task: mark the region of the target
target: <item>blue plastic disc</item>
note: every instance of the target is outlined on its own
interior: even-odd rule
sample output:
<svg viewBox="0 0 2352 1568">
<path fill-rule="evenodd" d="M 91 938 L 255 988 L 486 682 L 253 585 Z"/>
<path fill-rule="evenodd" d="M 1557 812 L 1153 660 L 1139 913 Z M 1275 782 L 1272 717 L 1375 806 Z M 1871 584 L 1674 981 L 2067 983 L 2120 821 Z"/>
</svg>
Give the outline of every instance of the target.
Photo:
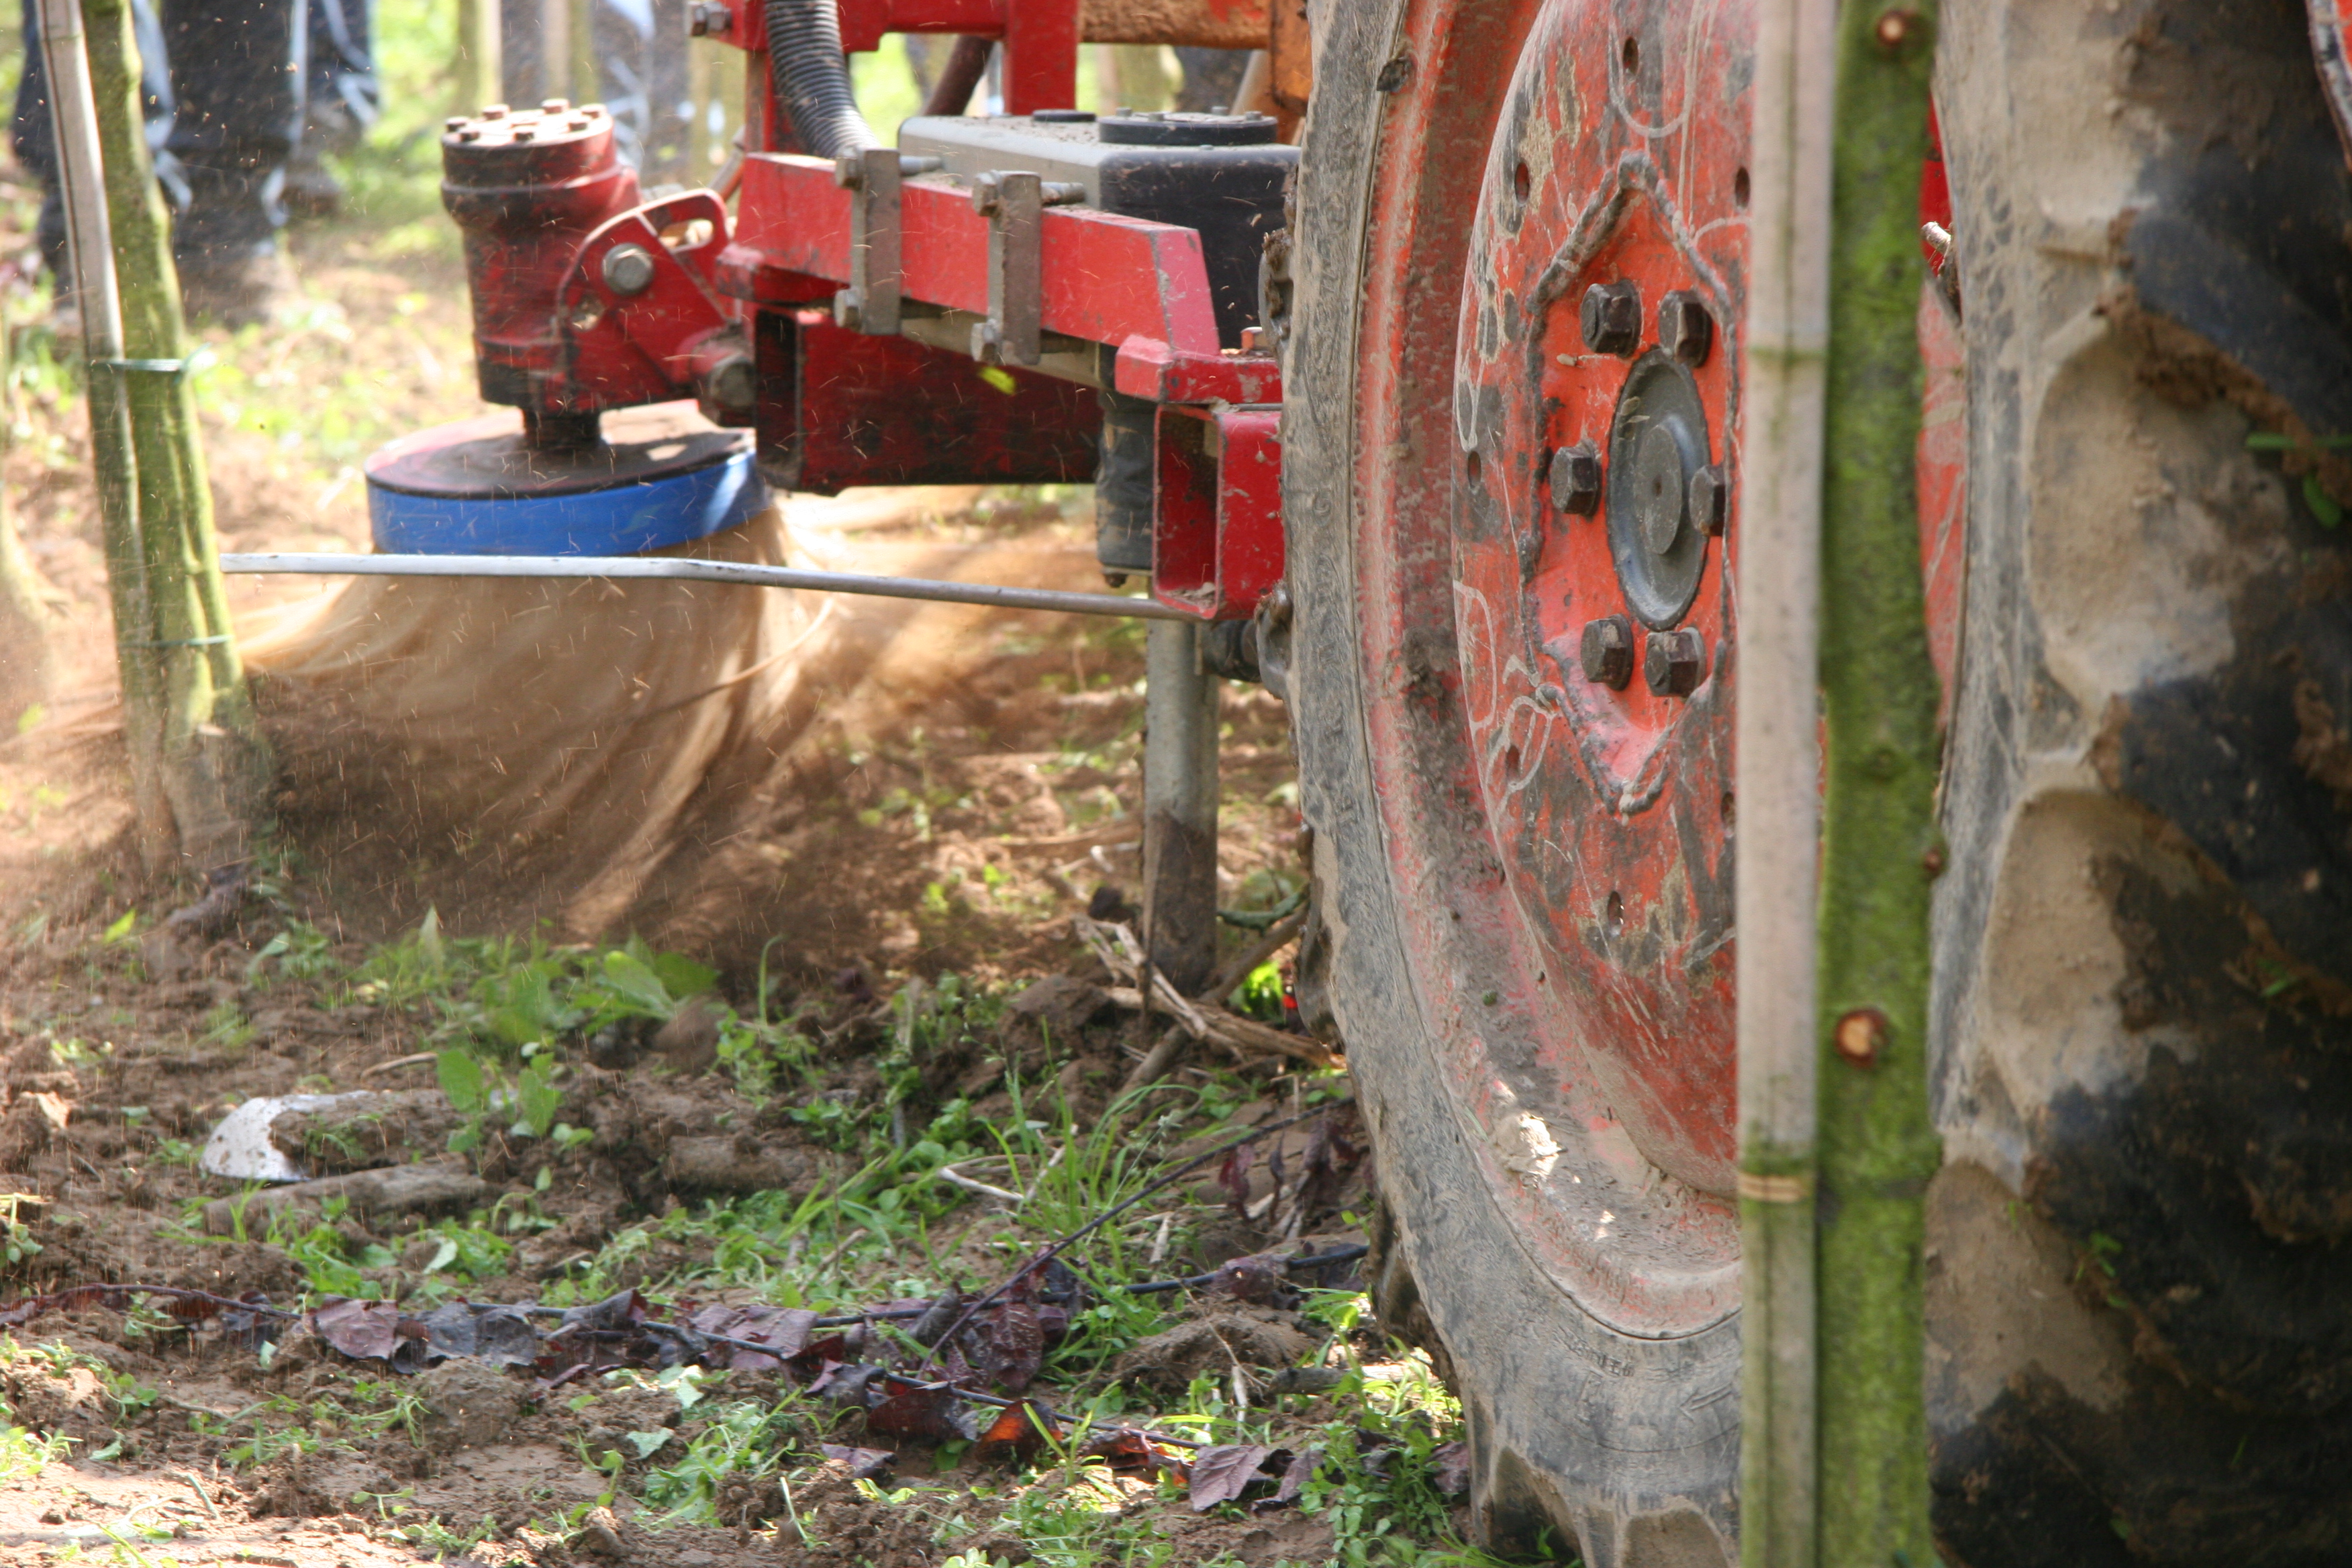
<svg viewBox="0 0 2352 1568">
<path fill-rule="evenodd" d="M 374 547 L 382 553 L 552 555 L 629 555 L 698 540 L 745 521 L 769 505 L 768 491 L 755 472 L 750 433 L 710 426 L 690 402 L 614 411 L 604 416 L 604 445 L 580 452 L 536 452 L 523 446 L 520 414 L 505 411 L 416 433 L 383 447 L 365 465 Z"/>
</svg>

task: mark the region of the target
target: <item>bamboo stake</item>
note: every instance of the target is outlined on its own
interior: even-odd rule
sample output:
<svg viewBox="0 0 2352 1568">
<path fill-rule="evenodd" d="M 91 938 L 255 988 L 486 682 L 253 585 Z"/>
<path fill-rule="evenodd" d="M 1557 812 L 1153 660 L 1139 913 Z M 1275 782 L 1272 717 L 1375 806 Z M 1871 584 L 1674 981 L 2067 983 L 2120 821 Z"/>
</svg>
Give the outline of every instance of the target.
<svg viewBox="0 0 2352 1568">
<path fill-rule="evenodd" d="M 129 0 L 81 0 L 120 305 L 121 353 L 92 358 L 92 382 L 116 384 L 131 424 L 136 505 L 145 563 L 151 640 L 162 698 L 161 773 L 182 852 L 203 869 L 241 859 L 267 763 L 235 644 L 218 562 L 209 485 L 188 374 L 189 350 L 165 211 L 153 173 L 142 115 L 139 61 Z"/>
<path fill-rule="evenodd" d="M 1927 647 L 1914 466 L 1922 395 L 1915 322 L 1923 276 L 1917 205 L 1937 12 L 1929 0 L 1903 0 L 1900 7 L 1848 6 L 1839 24 L 1822 526 L 1822 681 L 1828 741 L 1820 952 L 1819 1563 L 1822 1568 L 1867 1568 L 1931 1562 L 1924 1405 L 1922 1250 L 1926 1187 L 1941 1163 L 1926 1093 L 1929 887 L 1940 859 L 1933 802 L 1938 770 L 1937 683 Z"/>
<path fill-rule="evenodd" d="M 1769 0 L 1759 10 L 1750 205 L 1750 283 L 1745 336 L 1746 457 L 1737 577 L 1741 647 L 1736 741 L 1739 826 L 1735 849 L 1743 1292 L 1742 1561 L 1745 1568 L 1813 1568 L 1815 1545 L 1815 882 L 1818 837 L 1817 630 L 1822 394 L 1828 329 L 1830 93 L 1834 0 Z"/>
<path fill-rule="evenodd" d="M 119 377 L 100 372 L 87 383 L 94 469 L 123 700 L 124 725 L 136 828 L 142 860 L 152 872 L 166 865 L 175 838 L 163 767 L 163 700 L 135 492 L 135 471 L 128 407 Z M 79 0 L 36 0 L 53 123 L 71 271 L 87 359 L 94 363 L 121 358 L 121 324 L 98 128 Z"/>
<path fill-rule="evenodd" d="M 457 100 L 453 111 L 472 116 L 483 107 L 503 98 L 499 0 L 457 0 L 457 58 L 456 61 Z"/>
</svg>

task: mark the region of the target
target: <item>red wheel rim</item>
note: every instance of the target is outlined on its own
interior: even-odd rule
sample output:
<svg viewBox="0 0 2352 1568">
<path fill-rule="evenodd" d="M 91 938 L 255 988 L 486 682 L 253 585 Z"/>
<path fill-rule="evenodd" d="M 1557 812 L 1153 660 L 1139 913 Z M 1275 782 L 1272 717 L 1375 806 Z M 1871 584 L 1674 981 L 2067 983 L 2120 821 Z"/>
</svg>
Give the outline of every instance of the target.
<svg viewBox="0 0 2352 1568">
<path fill-rule="evenodd" d="M 1551 452 L 1618 429 L 1618 395 L 1633 374 L 1673 379 L 1706 431 L 1706 459 L 1737 466 L 1737 336 L 1745 226 L 1738 209 L 1747 137 L 1747 5 L 1558 0 L 1501 11 L 1433 2 L 1414 8 L 1404 50 L 1412 70 L 1382 132 L 1359 348 L 1356 572 L 1364 624 L 1370 757 L 1413 980 L 1464 1123 L 1528 1251 L 1589 1313 L 1630 1333 L 1696 1332 L 1737 1306 L 1737 1223 L 1726 1203 L 1733 1168 L 1729 841 L 1729 616 L 1723 539 L 1705 538 L 1695 572 L 1643 589 L 1639 631 L 1698 631 L 1706 640 L 1705 679 L 1675 696 L 1592 687 L 1554 644 L 1625 595 L 1604 518 L 1563 518 L 1547 495 Z M 1600 268 L 1645 282 L 1641 351 L 1583 365 L 1577 280 Z M 1715 323 L 1711 352 L 1690 366 L 1655 356 L 1654 307 L 1666 286 L 1699 291 Z M 1687 427 L 1653 468 L 1692 457 Z"/>
</svg>

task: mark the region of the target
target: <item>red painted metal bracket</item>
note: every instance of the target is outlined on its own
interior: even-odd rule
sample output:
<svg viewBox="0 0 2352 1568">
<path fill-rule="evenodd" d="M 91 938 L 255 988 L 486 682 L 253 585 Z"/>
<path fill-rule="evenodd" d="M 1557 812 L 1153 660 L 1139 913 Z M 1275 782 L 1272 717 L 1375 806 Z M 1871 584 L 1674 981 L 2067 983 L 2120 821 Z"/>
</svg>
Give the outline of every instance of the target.
<svg viewBox="0 0 2352 1568">
<path fill-rule="evenodd" d="M 1207 620 L 1241 619 L 1252 615 L 1286 570 L 1280 501 L 1279 407 L 1166 405 L 1157 418 L 1152 591 L 1159 601 Z"/>
<path fill-rule="evenodd" d="M 1192 229 L 1082 208 L 1056 207 L 1045 211 L 1042 222 L 1041 320 L 1045 332 L 1118 346 L 1139 337 L 1192 360 L 1222 358 L 1199 236 Z M 735 237 L 719 268 L 729 287 L 765 304 L 813 303 L 850 281 L 851 193 L 836 185 L 831 162 L 788 154 L 754 154 L 745 161 Z M 989 221 L 972 207 L 969 192 L 942 179 L 918 176 L 905 181 L 900 215 L 903 299 L 986 315 Z M 803 279 L 824 280 L 824 292 L 789 300 L 779 296 L 806 289 Z"/>
<path fill-rule="evenodd" d="M 627 406 L 696 395 L 712 416 L 733 426 L 751 423 L 753 391 L 748 344 L 735 315 L 712 281 L 713 269 L 729 239 L 728 214 L 716 194 L 699 190 L 641 206 L 607 221 L 583 242 L 557 292 L 557 310 L 564 347 L 563 374 L 549 387 L 560 393 L 562 407 L 579 410 Z M 631 246 L 645 255 L 644 282 L 606 264 L 613 253 Z"/>
<path fill-rule="evenodd" d="M 848 53 L 873 51 L 889 33 L 973 36 L 1001 40 L 1004 47 L 1003 89 L 1006 112 L 1016 114 L 1075 106 L 1080 25 L 1079 0 L 839 0 L 838 11 L 843 48 Z M 705 35 L 751 51 L 765 51 L 764 16 L 757 0 L 705 0 Z"/>
</svg>

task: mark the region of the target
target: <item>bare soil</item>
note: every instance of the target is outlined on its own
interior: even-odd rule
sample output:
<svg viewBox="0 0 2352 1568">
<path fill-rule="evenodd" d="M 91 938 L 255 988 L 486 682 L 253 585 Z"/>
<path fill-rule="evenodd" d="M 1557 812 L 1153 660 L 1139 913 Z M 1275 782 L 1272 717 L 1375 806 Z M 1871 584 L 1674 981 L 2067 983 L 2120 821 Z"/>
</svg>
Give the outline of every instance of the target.
<svg viewBox="0 0 2352 1568">
<path fill-rule="evenodd" d="M 463 1163 L 484 1185 L 461 1225 L 529 1211 L 504 1263 L 465 1282 L 473 1301 L 535 1301 L 588 1272 L 660 1301 L 754 1299 L 712 1256 L 719 1233 L 663 1223 L 718 1199 L 712 1170 L 759 1170 L 766 1186 L 821 1194 L 865 1152 L 825 1144 L 791 1110 L 877 1107 L 901 994 L 935 994 L 941 978 L 999 997 L 1053 974 L 1092 997 L 1113 979 L 1071 936 L 1069 915 L 1117 913 L 1137 879 L 1141 639 L 1131 627 L 1036 615 L 877 624 L 859 668 L 841 670 L 730 852 L 743 877 L 723 912 L 649 902 L 615 928 L 562 936 L 684 949 L 719 971 L 714 1007 L 790 1014 L 819 1050 L 793 1096 L 747 1096 L 686 1008 L 664 1030 L 567 1042 L 562 1117 L 583 1140 L 558 1152 L 491 1134 Z M 546 909 L 432 840 L 381 832 L 383 793 L 330 787 L 331 750 L 293 744 L 258 879 L 225 925 L 203 935 L 163 924 L 203 891 L 193 879 L 142 876 L 130 845 L 103 574 L 79 405 L 35 391 L 0 473 L 44 588 L 63 679 L 0 752 L 0 1186 L 16 1194 L 0 1300 L 93 1281 L 173 1286 L 291 1306 L 312 1291 L 316 1247 L 209 1234 L 205 1208 L 241 1191 L 194 1168 L 194 1151 L 224 1112 L 253 1095 L 366 1089 L 413 1091 L 357 1142 L 279 1130 L 322 1173 L 446 1158 L 452 1112 L 433 1090 L 434 1009 L 367 1001 L 347 981 L 373 948 L 430 921 L 449 938 L 545 932 Z M 559 1385 L 459 1361 L 405 1381 L 293 1330 L 272 1348 L 139 1310 L 85 1306 L 15 1322 L 0 1366 L 14 1436 L 1 1442 L 0 1548 L 8 1562 L 110 1553 L 125 1562 L 369 1564 L 463 1552 L 475 1562 L 875 1564 L 1042 1561 L 1017 1523 L 1073 1486 L 1151 1563 L 1252 1564 L 1326 1561 L 1332 1527 L 1296 1508 L 1190 1510 L 1180 1484 L 1052 1467 L 1010 1469 L 866 1436 L 856 1410 L 818 1409 L 805 1440 L 899 1450 L 878 1489 L 835 1463 L 803 1467 L 789 1500 L 772 1475 L 728 1477 L 716 1503 L 728 1525 L 664 1524 L 641 1501 L 646 1477 L 691 1449 L 706 1424 L 670 1391 L 605 1379 Z M 225 550 L 367 548 L 356 453 L 383 434 L 472 413 L 462 281 L 447 254 L 307 231 L 297 258 L 317 310 L 282 335 L 209 336 L 235 395 L 206 398 L 207 437 Z M 1022 1011 L 930 1061 L 908 1106 L 919 1118 L 961 1095 L 981 1124 L 1012 1125 L 1047 1096 L 1075 1147 L 1157 1032 L 1129 1014 L 1088 1002 L 1075 1018 Z M 849 498 L 798 513 L 845 564 L 1027 563 L 1057 585 L 1087 586 L 1090 521 L 1079 500 L 955 493 Z M 1181 1296 L 1118 1369 L 1127 1386 L 1168 1401 L 1222 1380 L 1302 1436 L 1348 1415 L 1323 1394 L 1267 1394 L 1273 1373 L 1334 1340 L 1287 1308 Z M 1264 908 L 1298 880 L 1300 844 L 1283 711 L 1264 691 L 1231 689 L 1225 701 L 1223 897 Z M 1273 1246 L 1348 1240 L 1365 1172 L 1286 1216 L 1263 1164 L 1230 1194 L 1204 1171 L 1156 1205 L 1158 1267 L 1180 1274 Z M 972 1202 L 893 1249 L 838 1247 L 811 1272 L 833 1294 L 887 1300 L 909 1275 L 993 1283 L 1022 1253 L 1000 1207 Z M 368 1290 L 407 1303 L 432 1299 L 443 1214 L 310 1211 L 359 1270 Z M 1199 1049 L 1172 1079 L 1178 1099 L 1218 1084 L 1233 1127 L 1302 1104 L 1295 1063 L 1210 1059 Z M 318 591 L 296 580 L 236 580 L 241 618 Z M 703 1399 L 790 1400 L 772 1374 L 722 1372 Z M 340 444 L 255 406 L 295 406 L 315 384 Z M 7 1444 L 71 1438 L 63 1457 L 9 1468 Z M 1135 1134 L 1172 1153 L 1197 1131 L 1167 1115 Z M 302 709 L 263 682 L 264 712 L 290 727 Z M 312 931 L 324 943 L 295 974 L 284 944 Z M 1281 1143 L 1297 1169 L 1306 1129 Z M 1339 1348 L 1388 1354 L 1367 1334 Z"/>
</svg>

